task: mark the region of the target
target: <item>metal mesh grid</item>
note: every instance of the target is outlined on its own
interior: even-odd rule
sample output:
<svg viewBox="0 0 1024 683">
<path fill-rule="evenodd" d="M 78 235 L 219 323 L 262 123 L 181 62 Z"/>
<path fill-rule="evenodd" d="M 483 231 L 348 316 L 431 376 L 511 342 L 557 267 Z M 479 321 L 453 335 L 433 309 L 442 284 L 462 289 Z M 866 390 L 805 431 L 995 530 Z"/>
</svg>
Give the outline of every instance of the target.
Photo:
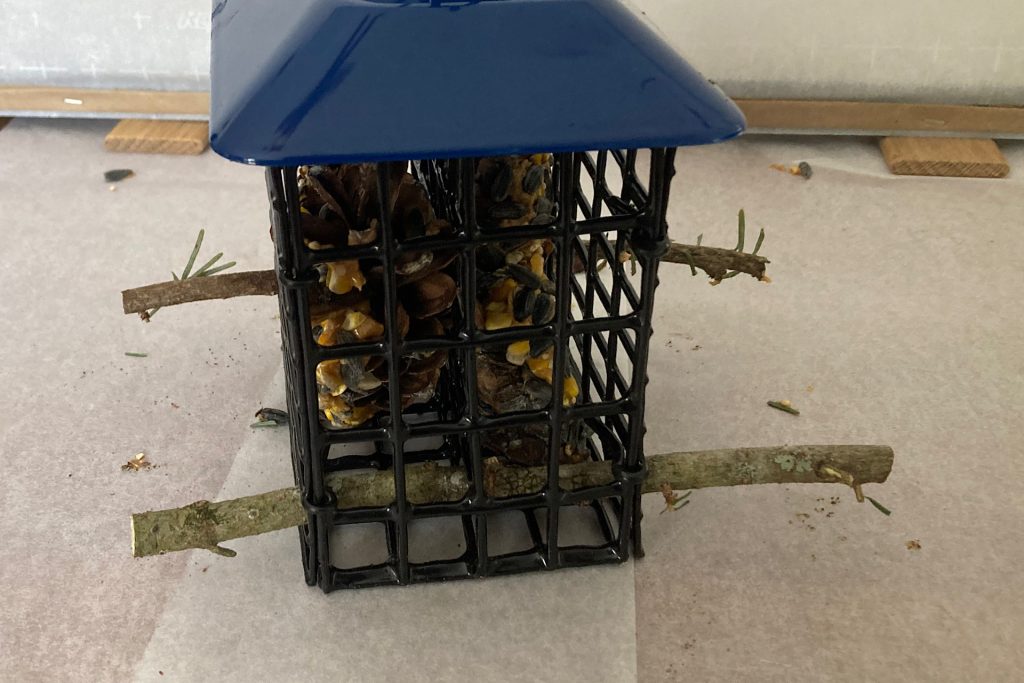
<svg viewBox="0 0 1024 683">
<path fill-rule="evenodd" d="M 380 238 L 372 245 L 313 251 L 304 244 L 300 229 L 299 195 L 295 168 L 268 168 L 267 181 L 276 249 L 293 468 L 309 518 L 300 535 L 306 582 L 326 590 L 465 578 L 626 561 L 631 549 L 641 555 L 639 489 L 645 475 L 642 441 L 647 358 L 658 263 L 666 244 L 665 215 L 675 149 L 653 149 L 649 156 L 649 175 L 642 179 L 635 149 L 555 155 L 553 176 L 558 210 L 554 225 L 487 229 L 478 224 L 475 203 L 475 159 L 414 162 L 413 171 L 428 190 L 433 209 L 455 227 L 453 236 L 421 238 L 412 247 L 393 238 L 386 209 L 382 212 Z M 448 338 L 403 340 L 398 332 L 395 259 L 406 250 L 456 250 L 460 310 L 473 311 L 478 274 L 477 249 L 485 243 L 520 239 L 550 238 L 555 244 L 556 315 L 550 324 L 489 332 L 477 328 L 472 315 L 462 315 L 457 332 Z M 370 259 L 384 266 L 384 339 L 325 348 L 315 344 L 310 319 L 310 291 L 319 278 L 314 265 L 342 259 Z M 479 409 L 476 378 L 477 348 L 539 337 L 554 341 L 552 401 L 543 409 L 493 415 Z M 381 355 L 388 368 L 389 411 L 354 429 L 332 430 L 320 420 L 314 376 L 317 365 L 328 359 Z M 530 424 L 547 426 L 547 487 L 535 494 L 496 499 L 486 495 L 481 437 L 500 429 Z M 341 511 L 325 479 L 328 473 L 368 468 L 394 470 L 395 500 L 385 507 Z M 558 484 L 560 437 L 566 429 L 585 430 L 592 459 L 612 462 L 615 479 L 610 485 L 573 491 L 561 491 Z M 406 490 L 406 468 L 425 461 L 466 469 L 472 486 L 463 501 L 420 505 L 409 503 Z M 435 395 L 429 402 L 402 411 L 398 372 L 402 355 L 441 349 L 449 356 Z M 345 540 L 361 536 L 379 545 L 373 564 L 351 566 Z M 441 523 L 456 541 L 446 553 L 418 540 Z M 567 407 L 559 399 L 567 372 L 581 385 L 578 403 Z M 587 515 L 595 537 L 581 540 L 567 519 Z M 378 196 L 389 197 L 387 164 L 378 166 Z M 357 445 L 363 453 L 333 454 L 338 444 Z"/>
</svg>

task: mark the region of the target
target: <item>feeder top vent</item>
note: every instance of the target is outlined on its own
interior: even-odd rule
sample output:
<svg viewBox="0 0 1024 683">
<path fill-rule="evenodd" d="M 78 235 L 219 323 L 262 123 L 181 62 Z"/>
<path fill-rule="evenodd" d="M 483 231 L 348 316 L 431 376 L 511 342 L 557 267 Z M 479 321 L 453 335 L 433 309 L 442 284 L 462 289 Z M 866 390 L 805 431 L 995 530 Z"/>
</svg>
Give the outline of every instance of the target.
<svg viewBox="0 0 1024 683">
<path fill-rule="evenodd" d="M 213 11 L 210 144 L 219 154 L 239 162 L 277 166 L 500 155 L 519 153 L 686 146 L 721 141 L 738 135 L 746 124 L 738 107 L 679 56 L 655 32 L 617 0 L 220 0 Z"/>
</svg>

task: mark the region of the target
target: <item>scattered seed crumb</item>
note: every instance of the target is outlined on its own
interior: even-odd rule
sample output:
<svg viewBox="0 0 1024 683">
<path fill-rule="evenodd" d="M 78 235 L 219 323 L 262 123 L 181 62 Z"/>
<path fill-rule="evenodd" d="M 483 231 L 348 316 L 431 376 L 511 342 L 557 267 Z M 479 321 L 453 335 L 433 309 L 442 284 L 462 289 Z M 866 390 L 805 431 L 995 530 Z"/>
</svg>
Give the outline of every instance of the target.
<svg viewBox="0 0 1024 683">
<path fill-rule="evenodd" d="M 693 347 L 692 346 L 692 351 L 698 351 L 702 349 L 702 346 L 698 344 Z"/>
<path fill-rule="evenodd" d="M 120 467 L 124 471 L 138 471 L 144 469 L 149 469 L 155 466 L 147 459 L 147 457 L 144 452 L 139 452 Z"/>
<path fill-rule="evenodd" d="M 181 408 L 180 407 L 179 405 L 173 402 L 170 403 L 170 404 L 172 408 L 177 409 Z"/>
<path fill-rule="evenodd" d="M 117 190 L 117 186 L 115 185 L 110 185 L 109 184 L 108 189 L 110 192 L 114 192 Z"/>
<path fill-rule="evenodd" d="M 674 512 L 679 510 L 689 504 L 688 498 L 691 492 L 687 492 L 681 496 L 676 494 L 672 488 L 668 483 L 661 483 L 660 490 L 664 498 L 666 507 L 661 511 L 661 515 L 665 512 Z"/>
<path fill-rule="evenodd" d="M 207 567 L 203 567 L 201 571 L 202 573 L 206 573 L 209 568 L 209 566 L 205 566 Z"/>
<path fill-rule="evenodd" d="M 810 179 L 813 174 L 813 170 L 810 164 L 802 161 L 795 165 L 787 165 L 779 163 L 770 164 L 770 168 L 781 172 L 788 173 L 794 176 L 800 176 L 806 179 Z"/>
<path fill-rule="evenodd" d="M 918 540 L 910 540 L 906 542 L 906 548 L 909 550 L 920 550 L 922 546 Z"/>
<path fill-rule="evenodd" d="M 814 385 L 809 384 L 806 388 L 806 392 L 809 393 L 813 393 L 815 389 Z"/>
<path fill-rule="evenodd" d="M 149 357 L 147 353 L 137 352 L 125 352 L 124 355 L 128 357 L 143 358 Z"/>
</svg>

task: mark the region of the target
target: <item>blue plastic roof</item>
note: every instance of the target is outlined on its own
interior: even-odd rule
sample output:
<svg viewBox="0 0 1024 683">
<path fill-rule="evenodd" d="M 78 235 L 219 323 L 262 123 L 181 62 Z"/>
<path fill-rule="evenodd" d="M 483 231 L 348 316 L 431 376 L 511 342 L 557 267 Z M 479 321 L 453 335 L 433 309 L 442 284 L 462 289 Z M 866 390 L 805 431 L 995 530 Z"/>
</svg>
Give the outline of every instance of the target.
<svg viewBox="0 0 1024 683">
<path fill-rule="evenodd" d="M 615 0 L 220 0 L 213 12 L 211 144 L 215 151 L 232 160 L 264 165 L 282 165 L 497 155 L 514 153 L 692 145 L 721 141 L 738 135 L 746 124 L 738 108 L 661 40 L 657 34 Z"/>
</svg>

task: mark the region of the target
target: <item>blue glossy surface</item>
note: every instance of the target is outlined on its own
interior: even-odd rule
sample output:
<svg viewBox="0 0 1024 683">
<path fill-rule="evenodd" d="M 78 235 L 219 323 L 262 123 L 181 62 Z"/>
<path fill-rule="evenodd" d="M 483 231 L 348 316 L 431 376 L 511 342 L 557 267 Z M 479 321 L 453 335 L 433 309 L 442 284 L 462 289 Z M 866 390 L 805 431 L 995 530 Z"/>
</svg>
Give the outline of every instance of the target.
<svg viewBox="0 0 1024 683">
<path fill-rule="evenodd" d="M 220 154 L 233 160 L 265 165 L 480 156 L 512 153 L 692 145 L 720 141 L 738 135 L 746 125 L 739 109 L 616 0 L 223 0 L 213 13 L 211 145 Z"/>
</svg>

